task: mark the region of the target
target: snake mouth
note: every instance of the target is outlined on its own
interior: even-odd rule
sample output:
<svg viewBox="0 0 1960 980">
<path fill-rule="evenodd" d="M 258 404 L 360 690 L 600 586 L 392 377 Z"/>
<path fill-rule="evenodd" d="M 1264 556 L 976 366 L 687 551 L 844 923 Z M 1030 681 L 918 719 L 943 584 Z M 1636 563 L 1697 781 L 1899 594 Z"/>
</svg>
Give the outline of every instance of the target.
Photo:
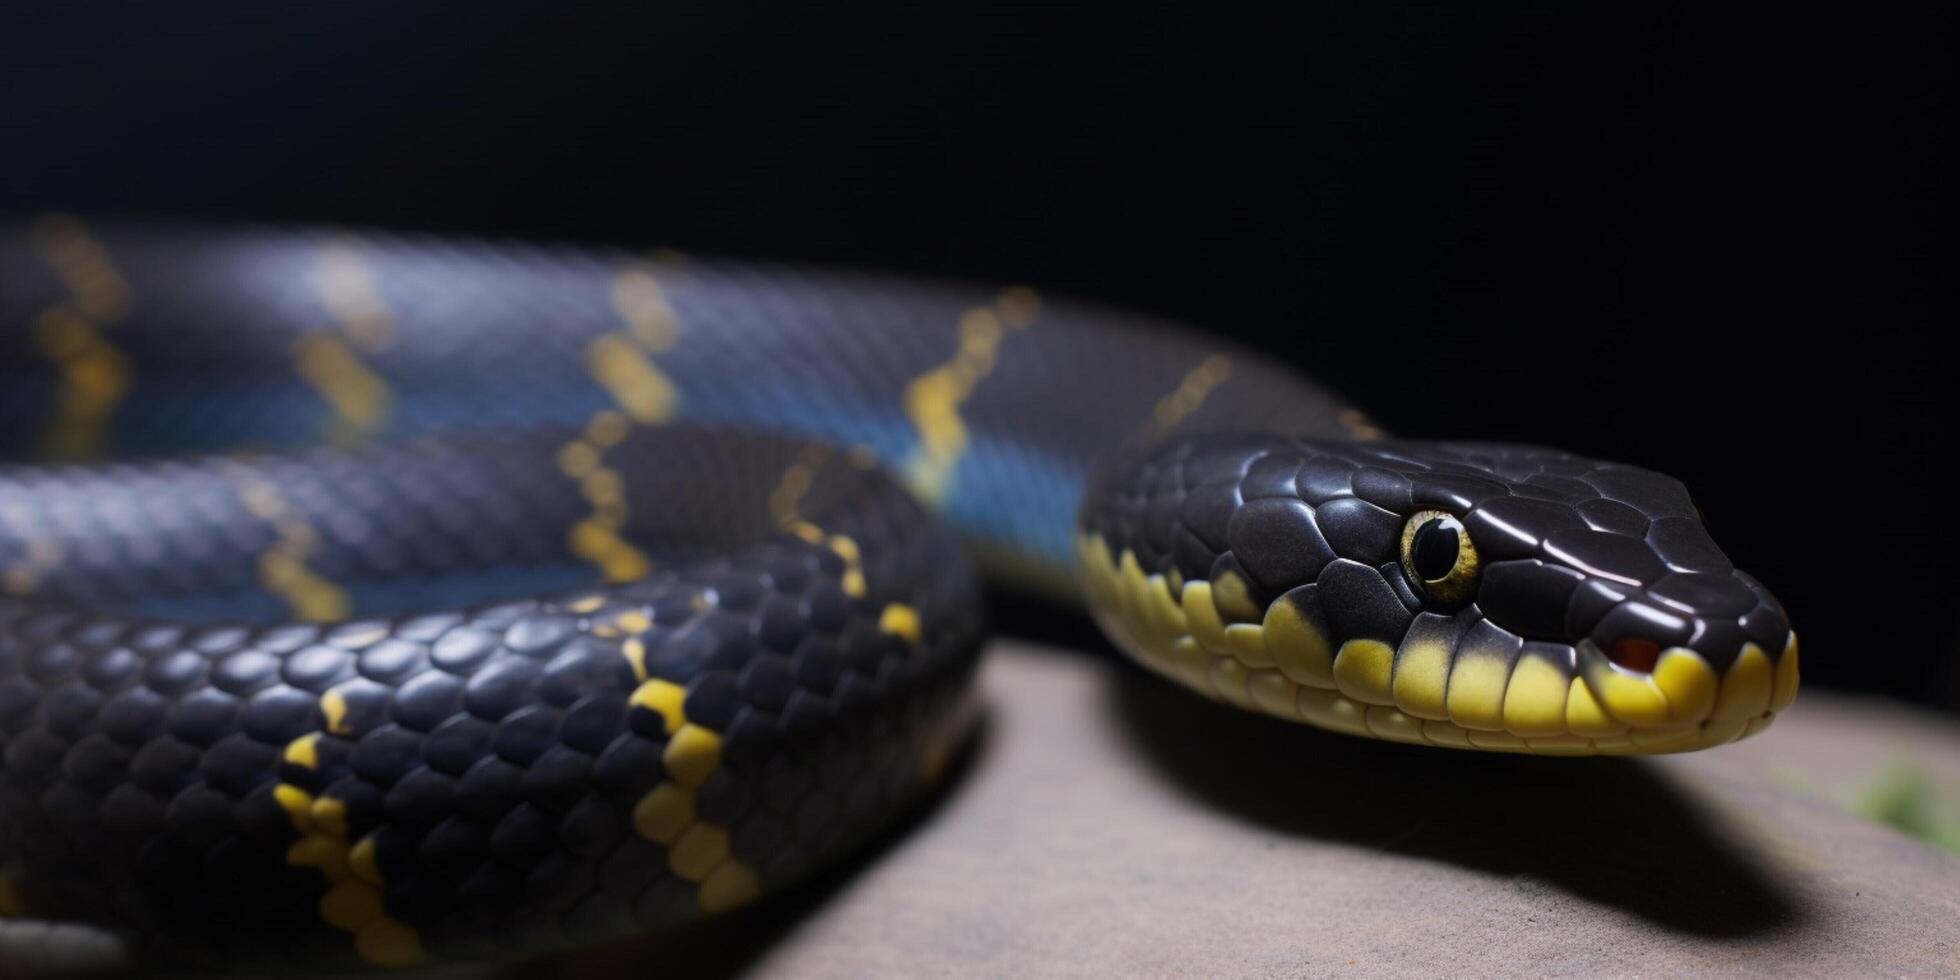
<svg viewBox="0 0 1960 980">
<path fill-rule="evenodd" d="M 1573 645 L 1523 640 L 1485 620 L 1429 613 L 1419 614 L 1400 640 L 1331 637 L 1318 609 L 1292 592 L 1258 605 L 1241 580 L 1186 580 L 1145 572 L 1132 551 L 1114 554 L 1101 536 L 1084 533 L 1077 541 L 1088 604 L 1101 626 L 1126 653 L 1157 673 L 1234 706 L 1345 733 L 1390 740 L 1468 749 L 1566 755 L 1667 753 L 1707 748 L 1756 734 L 1793 701 L 1798 685 L 1798 647 L 1793 631 L 1774 652 L 1749 641 L 1722 671 L 1702 654 L 1683 645 L 1655 651 L 1650 669 L 1615 658 L 1589 638 Z"/>
</svg>

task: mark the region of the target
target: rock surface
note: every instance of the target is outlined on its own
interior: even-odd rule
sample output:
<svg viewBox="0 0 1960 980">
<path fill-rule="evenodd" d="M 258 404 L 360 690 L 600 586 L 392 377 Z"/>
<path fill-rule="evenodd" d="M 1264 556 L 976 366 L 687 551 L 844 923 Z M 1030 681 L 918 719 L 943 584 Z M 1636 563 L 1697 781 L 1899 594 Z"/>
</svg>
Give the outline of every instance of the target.
<svg viewBox="0 0 1960 980">
<path fill-rule="evenodd" d="M 1809 693 L 1766 734 L 1747 743 L 1685 757 L 1575 760 L 1463 754 L 1356 740 L 1218 708 L 1109 658 L 996 643 L 983 674 L 990 722 L 968 762 L 939 799 L 857 864 L 747 910 L 690 930 L 511 968 L 437 970 L 443 978 L 754 976 L 782 977 L 1107 976 L 1951 976 L 1960 973 L 1960 858 L 1846 812 L 1840 802 L 1880 768 L 1908 753 L 1960 785 L 1960 728 L 1898 707 Z"/>
</svg>

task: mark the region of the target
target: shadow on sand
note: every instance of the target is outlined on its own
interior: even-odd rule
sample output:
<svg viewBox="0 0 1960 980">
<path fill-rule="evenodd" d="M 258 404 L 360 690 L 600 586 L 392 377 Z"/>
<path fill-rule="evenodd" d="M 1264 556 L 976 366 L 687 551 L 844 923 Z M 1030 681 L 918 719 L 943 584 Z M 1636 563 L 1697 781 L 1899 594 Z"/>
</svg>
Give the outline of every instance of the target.
<svg viewBox="0 0 1960 980">
<path fill-rule="evenodd" d="M 1168 781 L 1204 804 L 1282 833 L 1333 840 L 1541 883 L 1681 933 L 1716 938 L 1739 938 L 1797 926 L 1803 914 L 1759 858 L 1721 836 L 1720 825 L 1656 767 L 1642 760 L 1619 758 L 1570 759 L 1439 750 L 1342 736 L 1213 704 L 1134 668 L 1111 687 L 1111 712 Z"/>
</svg>

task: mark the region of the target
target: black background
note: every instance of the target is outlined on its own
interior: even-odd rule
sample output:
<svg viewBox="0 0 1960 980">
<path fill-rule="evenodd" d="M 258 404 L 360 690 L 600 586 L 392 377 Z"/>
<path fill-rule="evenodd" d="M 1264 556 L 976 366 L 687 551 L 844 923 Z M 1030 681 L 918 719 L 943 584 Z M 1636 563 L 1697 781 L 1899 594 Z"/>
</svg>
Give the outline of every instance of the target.
<svg viewBox="0 0 1960 980">
<path fill-rule="evenodd" d="M 0 213 L 63 209 L 156 216 L 344 223 L 646 245 L 1019 281 L 1184 317 L 1301 363 L 1403 434 L 1535 441 L 1657 467 L 1686 479 L 1729 553 L 1783 597 L 1804 637 L 1808 679 L 1960 707 L 1959 554 L 1947 423 L 1954 372 L 1940 348 L 1956 313 L 1939 278 L 1953 267 L 1943 219 L 1952 202 L 1952 15 L 1853 8 L 1744 14 L 1659 6 L 1294 8 L 1283 14 L 1196 4 L 966 7 L 942 4 L 635 3 L 610 6 L 495 0 L 451 8 L 369 3 L 277 4 L 232 1 L 198 4 L 6 3 L 0 10 Z"/>
</svg>

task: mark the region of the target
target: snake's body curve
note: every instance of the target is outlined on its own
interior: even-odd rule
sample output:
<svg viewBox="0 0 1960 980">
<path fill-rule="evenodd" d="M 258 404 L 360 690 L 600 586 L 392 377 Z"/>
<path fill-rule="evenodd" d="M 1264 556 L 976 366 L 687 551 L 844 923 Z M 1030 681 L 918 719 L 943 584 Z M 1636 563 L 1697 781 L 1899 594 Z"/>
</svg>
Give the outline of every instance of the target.
<svg viewBox="0 0 1960 980">
<path fill-rule="evenodd" d="M 1364 735 L 1452 746 L 1564 753 L 1667 751 L 1717 744 L 1762 728 L 1795 692 L 1795 643 L 1776 603 L 1713 548 L 1678 483 L 1648 472 L 1532 448 L 1385 442 L 1363 417 L 1316 383 L 1199 334 L 1030 292 L 572 250 L 319 233 L 98 229 L 52 217 L 0 243 L 0 446 L 9 456 L 130 462 L 40 463 L 0 474 L 0 915 L 91 923 L 156 963 L 207 966 L 278 960 L 391 965 L 522 953 L 620 935 L 745 902 L 847 849 L 932 784 L 974 717 L 967 685 L 982 636 L 969 554 L 990 579 L 1087 602 L 1121 647 L 1172 679 L 1239 706 Z"/>
</svg>

